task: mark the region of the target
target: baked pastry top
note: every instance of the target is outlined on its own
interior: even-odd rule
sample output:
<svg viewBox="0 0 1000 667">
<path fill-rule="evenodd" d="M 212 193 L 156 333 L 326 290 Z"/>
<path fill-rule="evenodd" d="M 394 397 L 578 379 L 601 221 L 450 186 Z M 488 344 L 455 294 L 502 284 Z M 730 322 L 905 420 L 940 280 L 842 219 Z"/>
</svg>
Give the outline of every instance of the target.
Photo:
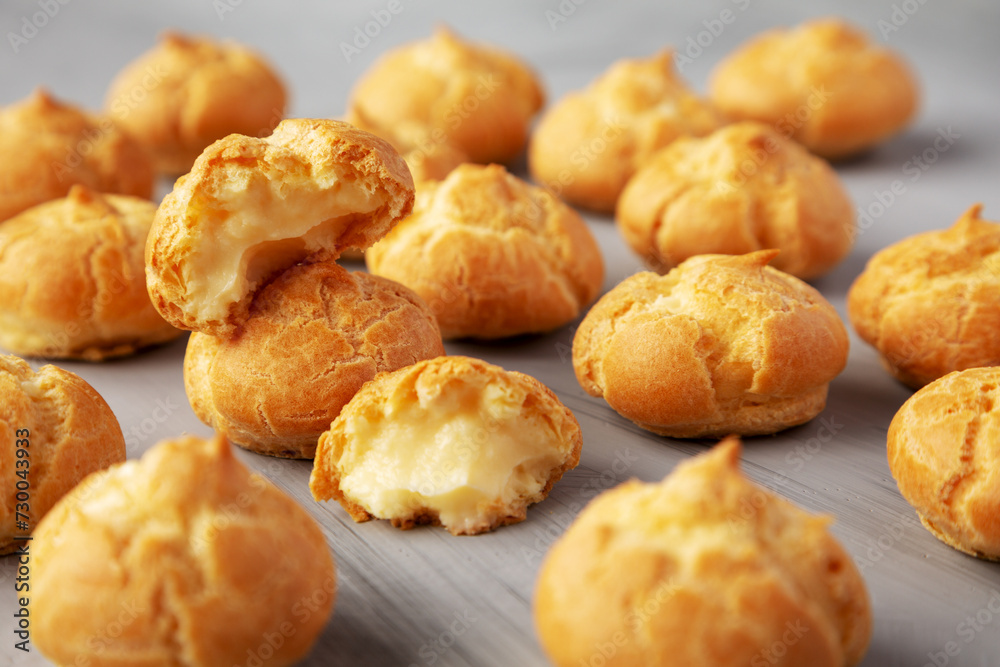
<svg viewBox="0 0 1000 667">
<path fill-rule="evenodd" d="M 408 167 L 415 184 L 420 184 L 426 181 L 443 180 L 454 168 L 469 161 L 469 157 L 458 147 L 446 141 L 436 141 L 432 139 L 433 131 L 421 125 L 409 125 L 391 128 L 379 128 L 366 125 L 363 119 L 349 115 L 346 121 L 360 129 L 371 132 L 387 140 L 401 155 Z"/>
<path fill-rule="evenodd" d="M 243 663 L 272 633 L 281 637 L 266 665 L 291 666 L 306 654 L 330 617 L 336 590 L 335 566 L 320 527 L 303 508 L 259 474 L 253 474 L 235 458 L 223 438 L 208 440 L 188 436 L 156 444 L 139 460 L 128 461 L 88 478 L 55 506 L 37 530 L 31 549 L 32 575 L 30 596 L 33 642 L 39 651 L 58 664 L 72 664 L 82 658 L 95 665 L 180 665 L 206 667 Z M 122 631 L 111 643 L 93 638 L 107 637 L 113 622 Z M 281 631 L 291 624 L 295 632 Z"/>
<path fill-rule="evenodd" d="M 226 337 L 234 334 L 245 320 L 253 293 L 270 279 L 298 263 L 337 259 L 346 248 L 365 249 L 411 211 L 414 196 L 413 183 L 405 163 L 387 142 L 342 122 L 330 120 L 292 119 L 281 122 L 272 135 L 261 139 L 234 134 L 209 146 L 159 206 L 146 249 L 147 285 L 155 307 L 165 319 L 178 327 Z"/>
<path fill-rule="evenodd" d="M 663 482 L 650 484 L 632 480 L 600 495 L 588 505 L 546 555 L 537 580 L 534 598 L 534 617 L 541 644 L 554 664 L 560 667 L 586 664 L 604 646 L 614 649 L 614 665 L 711 665 L 715 667 L 741 667 L 771 664 L 781 645 L 780 664 L 839 667 L 859 664 L 867 649 L 872 631 L 872 613 L 865 585 L 850 556 L 829 532 L 830 518 L 813 516 L 746 479 L 739 470 L 740 444 L 731 438 L 706 453 L 679 464 Z"/>
<path fill-rule="evenodd" d="M 530 121 L 544 104 L 544 91 L 535 73 L 513 54 L 489 46 L 467 42 L 445 27 L 439 27 L 430 38 L 398 47 L 382 55 L 357 82 L 350 95 L 347 121 L 381 135 L 390 136 L 415 132 L 425 133 L 432 143 L 451 145 L 466 155 L 469 161 L 480 163 L 506 163 L 521 153 L 527 140 Z"/>
<path fill-rule="evenodd" d="M 510 175 L 502 166 L 465 164 L 454 170 L 444 181 L 422 184 L 412 213 L 365 254 L 371 272 L 412 287 L 431 307 L 446 338 L 471 337 L 491 339 L 555 329 L 574 319 L 598 294 L 604 278 L 603 261 L 596 241 L 579 214 L 547 192 Z"/>
<path fill-rule="evenodd" d="M 663 273 L 693 255 L 714 253 L 739 254 L 775 247 L 782 252 L 771 262 L 773 267 L 804 279 L 822 275 L 842 260 L 850 252 L 855 234 L 855 214 L 851 200 L 835 171 L 828 164 L 769 126 L 754 122 L 741 122 L 720 128 L 704 138 L 681 137 L 654 155 L 631 177 L 618 202 L 616 220 L 623 237 L 653 270 Z"/>
<path fill-rule="evenodd" d="M 190 338 L 184 366 L 186 392 L 196 416 L 235 443 L 260 453 L 291 458 L 313 458 L 319 437 L 362 385 L 380 372 L 393 370 L 445 353 L 437 324 L 430 310 L 412 291 L 397 283 L 364 273 L 350 273 L 332 261 L 296 266 L 284 272 L 256 295 L 240 334 L 228 340 L 195 332 Z"/>
<path fill-rule="evenodd" d="M 122 195 L 101 195 L 81 185 L 74 185 L 66 197 L 40 204 L 0 224 L 0 346 L 20 355 L 95 360 L 131 354 L 140 348 L 172 340 L 182 333 L 162 319 L 152 305 L 146 288 L 143 253 L 147 237 L 157 206 L 148 200 Z"/>
<path fill-rule="evenodd" d="M 829 159 L 844 158 L 877 145 L 903 129 L 916 114 L 919 95 L 916 79 L 904 61 L 895 52 L 873 44 L 862 30 L 835 17 L 807 22 L 793 29 L 775 28 L 756 36 L 727 57 L 714 68 L 710 80 L 711 100 L 725 113 L 736 120 L 755 120 L 774 125 L 779 132 L 798 141 L 811 151 Z"/>
<path fill-rule="evenodd" d="M 937 538 L 956 549 L 979 558 L 1000 561 L 1000 367 L 993 366 L 952 372 L 917 391 L 900 409 L 892 420 L 888 433 L 887 451 L 890 469 L 902 495 L 916 510 L 922 522 Z"/>
<path fill-rule="evenodd" d="M 534 179 L 568 202 L 600 211 L 613 211 L 619 195 L 633 173 L 658 150 L 684 135 L 705 136 L 721 126 L 725 119 L 712 105 L 695 94 L 674 70 L 673 52 L 666 50 L 646 59 L 626 59 L 615 63 L 584 90 L 569 94 L 544 113 L 532 137 L 529 149 L 529 166 Z"/>
<path fill-rule="evenodd" d="M 772 433 L 810 420 L 824 409 L 828 383 L 845 368 L 848 352 L 848 335 L 837 313 L 816 289 L 768 265 L 778 251 L 768 250 L 742 255 L 699 255 L 685 261 L 662 277 L 648 271 L 632 275 L 602 297 L 586 316 L 573 337 L 573 364 L 579 384 L 592 396 L 603 396 L 613 409 L 647 430 L 674 437 L 719 437 L 730 434 L 755 435 Z"/>
<path fill-rule="evenodd" d="M 24 541 L 16 539 L 32 532 L 55 504 L 89 474 L 125 460 L 126 447 L 120 426 L 108 404 L 89 384 L 74 373 L 49 365 L 44 366 L 36 372 L 23 360 L 13 355 L 0 355 L 0 480 L 4 500 L 0 505 L 0 555 L 14 552 Z M 27 501 L 17 495 L 24 485 L 18 482 L 27 482 Z M 18 455 L 18 450 L 24 450 L 26 455 Z M 23 521 L 28 529 L 18 524 Z"/>
<path fill-rule="evenodd" d="M 43 89 L 38 89 L 25 100 L 0 108 L 0 175 L 0 222 L 31 207 L 66 195 L 74 184 L 84 185 L 98 192 L 122 194 L 149 199 L 152 195 L 154 175 L 150 161 L 139 143 L 108 117 L 94 115 L 56 99 Z"/>
<path fill-rule="evenodd" d="M 116 76 L 106 94 L 105 111 L 140 142 L 149 153 L 158 172 L 173 175 L 187 172 L 201 152 L 214 141 L 234 133 L 265 137 L 285 115 L 286 91 L 280 77 L 261 56 L 244 46 L 231 41 L 217 41 L 207 37 L 196 37 L 169 31 L 162 35 L 158 44 L 131 63 Z"/>
<path fill-rule="evenodd" d="M 467 357 L 451 356 L 426 360 L 391 373 L 380 374 L 360 390 L 321 437 L 309 486 L 316 500 L 336 499 L 357 522 L 383 518 L 404 529 L 420 524 L 442 525 L 454 535 L 474 535 L 525 519 L 528 505 L 544 500 L 554 483 L 579 462 L 582 438 L 577 420 L 549 389 L 534 378 Z"/>
<path fill-rule="evenodd" d="M 847 301 L 848 315 L 859 336 L 878 350 L 883 364 L 892 375 L 908 386 L 918 388 L 952 371 L 981 366 L 1000 365 L 1000 240 L 1000 224 L 981 219 L 981 204 L 969 209 L 951 228 L 918 234 L 902 240 L 876 253 L 850 288 Z"/>
</svg>

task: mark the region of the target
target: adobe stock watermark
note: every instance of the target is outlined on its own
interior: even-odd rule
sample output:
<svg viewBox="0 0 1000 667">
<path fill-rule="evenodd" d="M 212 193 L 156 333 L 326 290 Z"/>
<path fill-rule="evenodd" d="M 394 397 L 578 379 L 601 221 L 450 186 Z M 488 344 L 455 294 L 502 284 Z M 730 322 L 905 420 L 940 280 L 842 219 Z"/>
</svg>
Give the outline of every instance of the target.
<svg viewBox="0 0 1000 667">
<path fill-rule="evenodd" d="M 395 17 L 405 10 L 400 0 L 389 0 L 383 8 L 370 10 L 371 19 L 360 26 L 355 26 L 351 42 L 341 41 L 339 47 L 346 62 L 350 64 L 352 59 L 360 55 L 391 23 Z"/>
<path fill-rule="evenodd" d="M 806 100 L 793 111 L 788 112 L 773 125 L 774 129 L 788 140 L 811 119 L 814 113 L 823 107 L 830 99 L 830 93 L 826 88 L 813 86 L 810 90 Z M 722 193 L 730 193 L 746 184 L 774 154 L 780 150 L 780 145 L 772 138 L 766 138 L 761 145 L 756 147 L 747 157 L 742 159 L 733 181 L 725 180 L 716 182 L 716 189 Z"/>
<path fill-rule="evenodd" d="M 500 83 L 493 74 L 480 76 L 472 92 L 446 110 L 442 119 L 442 125 L 434 126 L 426 135 L 415 142 L 410 153 L 410 161 L 423 162 L 429 155 L 433 155 L 438 147 L 450 143 L 450 138 L 445 131 L 445 127 L 454 132 L 500 89 Z"/>
<path fill-rule="evenodd" d="M 819 419 L 819 426 L 815 436 L 796 446 L 792 451 L 787 453 L 784 460 L 795 472 L 801 471 L 807 463 L 815 457 L 826 443 L 831 442 L 846 425 L 836 421 L 836 416 L 832 415 L 828 417 L 824 416 Z"/>
<path fill-rule="evenodd" d="M 127 453 L 135 454 L 140 446 L 157 433 L 162 425 L 169 421 L 176 411 L 181 408 L 181 404 L 174 401 L 170 395 L 165 397 L 156 399 L 155 406 L 149 415 L 137 423 L 132 423 L 127 430 L 123 428 Z"/>
<path fill-rule="evenodd" d="M 853 232 L 857 237 L 863 234 L 878 220 L 903 196 L 909 191 L 909 185 L 920 180 L 923 176 L 940 158 L 944 154 L 949 151 L 962 136 L 950 126 L 938 127 L 936 131 L 937 135 L 928 147 L 914 155 L 900 166 L 901 175 L 908 177 L 906 180 L 899 178 L 893 180 L 885 190 L 877 189 L 873 191 L 872 200 L 866 205 L 859 206 L 856 210 L 857 220 Z"/>
<path fill-rule="evenodd" d="M 798 644 L 809 631 L 809 626 L 805 625 L 800 618 L 793 622 L 788 620 L 785 625 L 785 630 L 780 639 L 777 639 L 768 646 L 760 650 L 750 661 L 751 667 L 766 667 L 780 663 L 791 648 Z"/>
<path fill-rule="evenodd" d="M 624 481 L 630 468 L 638 461 L 638 457 L 628 448 L 618 450 L 612 463 L 609 467 L 586 481 L 575 493 L 575 499 L 551 517 L 551 522 L 543 528 L 535 523 L 532 529 L 535 539 L 531 546 L 522 546 L 521 551 L 525 561 L 530 566 L 544 556 L 555 541 L 559 539 L 590 499 Z"/>
<path fill-rule="evenodd" d="M 310 592 L 294 602 L 288 610 L 294 620 L 285 620 L 278 624 L 271 630 L 263 633 L 257 646 L 246 649 L 246 657 L 241 667 L 264 667 L 284 644 L 296 635 L 300 628 L 308 622 L 314 614 L 319 613 L 329 604 L 336 592 L 336 577 L 329 577 Z"/>
<path fill-rule="evenodd" d="M 456 611 L 453 615 L 454 620 L 443 630 L 437 635 L 424 641 L 418 649 L 417 653 L 424 665 L 434 665 L 451 651 L 457 640 L 472 628 L 480 619 L 469 608 L 460 613 Z M 419 663 L 412 663 L 407 667 L 420 667 Z"/>
<path fill-rule="evenodd" d="M 489 416 L 483 424 L 475 428 L 471 436 L 464 434 L 456 450 L 451 452 L 447 460 L 442 462 L 429 472 L 429 478 L 424 480 L 416 489 L 419 494 L 425 498 L 431 498 L 451 491 L 462 484 L 460 480 L 464 478 L 463 472 L 473 460 L 480 456 L 486 446 L 495 434 L 500 430 L 502 423 L 494 417 Z M 458 472 L 458 478 L 453 477 Z"/>
<path fill-rule="evenodd" d="M 22 16 L 18 32 L 8 31 L 7 38 L 15 55 L 32 39 L 60 13 L 62 7 L 68 5 L 71 0 L 37 0 L 36 4 L 41 9 L 28 16 Z"/>
<path fill-rule="evenodd" d="M 111 101 L 109 114 L 100 116 L 95 127 L 85 130 L 75 145 L 67 149 L 66 155 L 61 162 L 52 162 L 52 168 L 60 184 L 95 151 L 98 145 L 111 134 L 117 131 L 116 123 L 125 119 L 148 97 L 149 93 L 160 85 L 169 73 L 161 64 L 147 67 L 140 82 L 126 93 L 120 95 Z"/>
<path fill-rule="evenodd" d="M 561 0 L 554 9 L 548 9 L 544 12 L 544 16 L 549 25 L 551 31 L 556 31 L 560 25 L 566 22 L 577 10 L 581 6 L 587 2 L 587 0 Z"/>
<path fill-rule="evenodd" d="M 881 18 L 876 21 L 876 26 L 883 40 L 888 41 L 890 35 L 900 30 L 919 10 L 929 0 L 904 0 L 900 3 L 894 3 L 891 7 L 891 11 L 888 18 Z"/>
<path fill-rule="evenodd" d="M 218 504 L 210 522 L 201 531 L 191 535 L 191 541 L 201 546 L 211 545 L 218 538 L 219 534 L 240 523 L 244 516 L 245 512 L 257 503 L 262 492 L 271 487 L 267 477 L 257 472 L 252 472 L 249 478 L 250 490 L 241 492 L 230 501 Z"/>
<path fill-rule="evenodd" d="M 659 613 L 663 605 L 672 598 L 680 587 L 671 579 L 664 580 L 640 602 L 633 604 L 626 613 L 623 619 L 625 625 L 634 636 L 642 632 L 647 622 Z M 593 651 L 588 659 L 580 660 L 578 664 L 587 667 L 603 667 L 616 657 L 620 650 L 628 645 L 631 637 L 623 630 L 617 630 L 605 641 L 599 641 L 594 644 Z"/>
<path fill-rule="evenodd" d="M 896 547 L 910 528 L 917 528 L 924 530 L 918 520 L 912 514 L 907 516 L 892 523 L 880 534 L 876 537 L 867 537 L 863 540 L 855 538 L 850 541 L 862 550 L 862 556 L 856 556 L 854 560 L 859 570 L 862 574 L 868 569 L 874 566 L 884 559 L 886 555 Z"/>
<path fill-rule="evenodd" d="M 814 436 L 799 444 L 785 456 L 785 463 L 796 472 L 800 471 L 817 455 L 824 445 L 832 441 L 845 425 L 836 421 L 835 415 L 821 417 Z M 727 520 L 730 530 L 737 533 L 742 532 L 746 524 L 753 521 L 759 512 L 771 502 L 773 495 L 771 491 L 762 487 L 755 486 L 753 492 L 741 498 L 738 506 Z M 782 486 L 792 486 L 793 480 L 780 469 L 771 472 Z"/>
<path fill-rule="evenodd" d="M 243 0 L 213 0 L 212 4 L 213 8 L 216 12 L 217 16 L 220 21 L 224 21 L 227 14 L 232 12 L 243 3 Z"/>
<path fill-rule="evenodd" d="M 686 66 L 692 64 L 706 52 L 724 32 L 727 27 L 735 22 L 739 14 L 745 11 L 751 5 L 751 0 L 731 0 L 736 10 L 727 8 L 720 11 L 716 17 L 703 20 L 702 25 L 706 28 L 693 35 L 689 35 L 684 42 L 674 53 L 674 63 L 677 70 L 682 73 Z"/>
<path fill-rule="evenodd" d="M 624 132 L 625 124 L 619 116 L 615 115 L 605 119 L 604 124 L 599 134 L 588 141 L 577 146 L 570 154 L 570 162 L 573 168 L 564 168 L 551 180 L 538 183 L 557 198 L 561 197 L 563 190 L 575 183 L 580 173 L 584 171 L 608 149 Z"/>
<path fill-rule="evenodd" d="M 102 629 L 90 635 L 86 642 L 87 650 L 89 655 L 78 654 L 70 665 L 74 667 L 91 667 L 93 663 L 91 657 L 98 658 L 107 651 L 111 650 L 119 638 L 124 634 L 125 630 L 141 616 L 149 610 L 140 605 L 138 601 L 134 600 L 120 603 L 120 608 L 116 616 Z"/>
<path fill-rule="evenodd" d="M 973 614 L 968 615 L 955 626 L 955 639 L 949 640 L 937 651 L 933 651 L 926 653 L 929 660 L 923 667 L 946 667 L 961 654 L 964 647 L 972 643 L 982 632 L 989 630 L 993 633 L 1000 632 L 995 627 L 1000 619 L 1000 590 L 993 589 L 991 593 L 991 597 L 985 606 Z"/>
</svg>

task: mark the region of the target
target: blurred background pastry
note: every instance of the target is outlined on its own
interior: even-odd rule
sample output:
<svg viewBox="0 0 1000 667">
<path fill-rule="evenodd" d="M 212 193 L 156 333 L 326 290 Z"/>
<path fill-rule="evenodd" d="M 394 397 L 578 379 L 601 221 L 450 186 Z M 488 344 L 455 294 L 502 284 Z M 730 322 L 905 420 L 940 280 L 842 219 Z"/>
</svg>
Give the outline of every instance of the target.
<svg viewBox="0 0 1000 667">
<path fill-rule="evenodd" d="M 91 114 L 73 105 L 56 99 L 43 89 L 37 89 L 30 97 L 0 109 L 0 222 L 36 205 L 65 196 L 75 184 L 83 185 L 97 192 L 128 195 L 148 199 L 152 196 L 154 176 L 150 160 L 139 143 L 110 117 Z"/>
<path fill-rule="evenodd" d="M 716 106 L 735 120 L 755 120 L 773 125 L 780 133 L 797 141 L 816 154 L 829 159 L 847 158 L 878 145 L 904 129 L 915 116 L 919 102 L 919 91 L 916 78 L 904 60 L 895 52 L 874 44 L 860 28 L 836 17 L 810 21 L 794 28 L 775 28 L 756 36 L 728 56 L 714 68 L 710 82 L 711 99 Z"/>
<path fill-rule="evenodd" d="M 163 34 L 158 44 L 125 67 L 110 84 L 105 100 L 105 112 L 135 137 L 148 152 L 158 173 L 174 176 L 189 171 L 195 160 L 207 146 L 217 140 L 234 133 L 260 137 L 267 136 L 284 117 L 287 101 L 285 86 L 277 72 L 259 53 L 230 40 L 218 40 L 205 36 L 194 36 L 168 31 Z"/>
<path fill-rule="evenodd" d="M 532 137 L 529 149 L 529 164 L 533 178 L 569 203 L 604 212 L 611 212 L 628 179 L 657 151 L 681 136 L 705 136 L 721 126 L 726 120 L 711 104 L 694 93 L 675 71 L 673 51 L 665 50 L 650 57 L 617 61 L 585 89 L 568 94 L 544 113 Z"/>
<path fill-rule="evenodd" d="M 544 91 L 536 74 L 516 55 L 491 46 L 466 41 L 442 25 L 429 38 L 398 47 L 382 55 L 358 80 L 350 94 L 346 119 L 356 126 L 390 138 L 401 129 L 408 132 L 418 127 L 432 143 L 450 145 L 467 156 L 469 161 L 486 164 L 510 162 L 522 152 L 526 143 L 531 119 L 544 105 Z"/>
<path fill-rule="evenodd" d="M 0 346 L 19 355 L 95 361 L 132 354 L 143 348 L 172 340 L 183 333 L 168 323 L 155 310 L 147 293 L 143 255 L 146 241 L 157 208 L 148 200 L 122 195 L 103 195 L 76 184 L 67 196 L 34 207 L 0 224 Z"/>
</svg>

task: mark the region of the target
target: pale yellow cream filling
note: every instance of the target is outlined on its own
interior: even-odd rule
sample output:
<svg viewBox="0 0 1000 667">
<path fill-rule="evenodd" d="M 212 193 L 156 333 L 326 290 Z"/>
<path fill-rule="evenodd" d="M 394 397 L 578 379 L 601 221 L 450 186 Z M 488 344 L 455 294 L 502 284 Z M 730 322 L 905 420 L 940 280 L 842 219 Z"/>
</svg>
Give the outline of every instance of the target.
<svg viewBox="0 0 1000 667">
<path fill-rule="evenodd" d="M 536 500 L 551 474 L 566 457 L 568 444 L 563 444 L 547 421 L 522 409 L 525 395 L 522 390 L 494 385 L 480 387 L 454 380 L 440 393 L 415 400 L 393 400 L 378 414 L 352 418 L 345 428 L 346 446 L 339 461 L 341 490 L 378 518 L 408 517 L 426 510 L 436 514 L 443 526 L 465 532 L 483 529 L 505 514 L 509 506 L 523 507 L 526 499 Z"/>
</svg>

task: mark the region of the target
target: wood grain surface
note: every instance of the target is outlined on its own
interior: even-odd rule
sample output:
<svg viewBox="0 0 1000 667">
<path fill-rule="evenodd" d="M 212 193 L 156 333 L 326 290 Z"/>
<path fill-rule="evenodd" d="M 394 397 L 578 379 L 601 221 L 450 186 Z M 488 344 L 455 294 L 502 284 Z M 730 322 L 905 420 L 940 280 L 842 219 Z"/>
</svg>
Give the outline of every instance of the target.
<svg viewBox="0 0 1000 667">
<path fill-rule="evenodd" d="M 342 112 L 350 85 L 379 54 L 400 43 L 425 36 L 437 22 L 449 22 L 460 34 L 513 49 L 534 65 L 545 81 L 551 101 L 584 85 L 618 57 L 646 55 L 669 44 L 699 52 L 683 73 L 702 91 L 711 66 L 747 37 L 765 28 L 829 14 L 841 14 L 869 30 L 875 39 L 904 52 L 921 78 L 925 100 L 918 120 L 908 132 L 868 155 L 837 167 L 858 207 L 870 212 L 850 258 L 815 284 L 843 315 L 846 290 L 872 253 L 905 235 L 950 225 L 972 202 L 983 201 L 987 219 L 1000 219 L 1000 78 L 1000 11 L 992 1 L 771 2 L 752 0 L 670 3 L 555 0 L 482 3 L 400 1 L 402 10 L 354 55 L 343 50 L 388 2 L 279 3 L 195 0 L 155 4 L 80 0 L 64 5 L 16 52 L 7 36 L 0 48 L 0 103 L 7 105 L 43 84 L 59 95 L 96 109 L 113 74 L 169 27 L 239 39 L 264 51 L 289 80 L 294 116 L 333 116 Z M 320 522 L 337 560 L 339 587 L 335 613 L 305 665 L 546 665 L 531 624 L 531 598 L 540 559 L 585 503 L 597 493 L 631 477 L 658 481 L 680 461 L 706 449 L 708 442 L 665 439 L 640 430 L 578 387 L 569 359 L 572 325 L 552 334 L 486 344 L 449 343 L 447 352 L 466 354 L 533 375 L 551 387 L 579 419 L 585 437 L 580 467 L 568 473 L 546 501 L 529 510 L 527 521 L 478 537 L 454 537 L 438 527 L 401 532 L 382 521 L 356 525 L 338 505 L 314 503 L 306 487 L 311 463 L 271 459 L 240 451 L 240 458 L 284 488 Z M 872 595 L 876 626 L 865 667 L 1000 666 L 1000 612 L 1000 564 L 976 560 L 947 547 L 922 528 L 890 476 L 885 456 L 885 432 L 895 411 L 911 393 L 880 369 L 875 353 L 853 336 L 848 369 L 832 383 L 827 409 L 814 421 L 781 434 L 747 441 L 744 468 L 750 477 L 808 510 L 835 516 L 834 532 L 858 563 Z M 185 340 L 132 358 L 103 364 L 60 363 L 83 377 L 107 398 L 125 430 L 129 458 L 136 458 L 158 440 L 185 432 L 210 433 L 192 414 L 183 391 L 181 369 Z M 49 665 L 35 650 L 27 654 L 13 649 L 14 559 L 0 558 L 0 667 Z M 587 215 L 609 267 L 604 290 L 641 268 L 607 218 Z M 4 2 L 0 7 L 0 29 L 18 32 L 39 8 L 37 2 Z M 943 151 L 933 143 L 944 132 L 954 137 Z M 719 28 L 714 22 L 725 10 L 733 20 Z M 902 182 L 902 192 L 886 203 L 895 181 Z M 927 168 L 913 169 L 913 157 L 921 155 Z"/>
</svg>

